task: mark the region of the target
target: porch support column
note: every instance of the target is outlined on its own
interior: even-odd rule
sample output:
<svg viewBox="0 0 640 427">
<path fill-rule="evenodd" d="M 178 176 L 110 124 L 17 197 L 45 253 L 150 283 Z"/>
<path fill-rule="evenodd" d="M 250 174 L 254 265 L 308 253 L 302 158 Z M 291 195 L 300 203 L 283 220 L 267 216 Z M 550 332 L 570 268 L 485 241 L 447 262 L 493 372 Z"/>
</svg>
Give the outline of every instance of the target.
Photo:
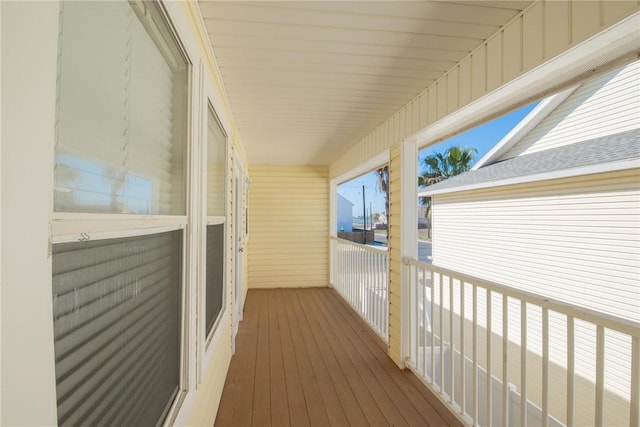
<svg viewBox="0 0 640 427">
<path fill-rule="evenodd" d="M 409 353 L 409 326 L 410 318 L 409 291 L 410 277 L 404 277 L 402 261 L 403 257 L 417 258 L 417 151 L 415 141 L 407 140 L 392 147 L 390 153 L 389 182 L 389 249 L 390 253 L 389 266 L 390 279 L 389 290 L 389 356 L 400 368 L 404 368 L 404 363 Z"/>
</svg>

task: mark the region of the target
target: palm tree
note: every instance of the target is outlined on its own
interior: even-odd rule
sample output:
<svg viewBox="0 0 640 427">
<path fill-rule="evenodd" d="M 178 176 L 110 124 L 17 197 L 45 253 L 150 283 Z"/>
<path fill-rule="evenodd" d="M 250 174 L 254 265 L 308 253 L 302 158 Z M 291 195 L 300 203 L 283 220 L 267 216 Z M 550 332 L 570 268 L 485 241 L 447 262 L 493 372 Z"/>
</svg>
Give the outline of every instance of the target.
<svg viewBox="0 0 640 427">
<path fill-rule="evenodd" d="M 388 166 L 384 166 L 384 167 L 377 169 L 376 172 L 378 180 L 377 181 L 377 190 L 383 193 L 385 198 L 385 216 L 387 220 L 387 231 L 386 229 L 387 240 L 389 236 L 389 229 L 388 225 L 389 217 L 389 194 L 388 190 L 389 182 L 389 170 Z"/>
<path fill-rule="evenodd" d="M 452 146 L 443 153 L 437 152 L 424 158 L 423 163 L 424 169 L 422 174 L 418 176 L 418 186 L 427 186 L 435 184 L 451 177 L 467 171 L 471 168 L 477 151 L 475 148 Z M 420 204 L 426 206 L 425 217 L 427 220 L 429 232 L 429 237 L 431 237 L 431 197 L 420 197 Z"/>
<path fill-rule="evenodd" d="M 434 184 L 451 177 L 467 171 L 471 168 L 477 150 L 474 148 L 452 146 L 443 153 L 438 152 L 428 156 L 423 159 L 424 172 L 418 178 L 418 184 L 422 186 L 426 186 Z"/>
</svg>

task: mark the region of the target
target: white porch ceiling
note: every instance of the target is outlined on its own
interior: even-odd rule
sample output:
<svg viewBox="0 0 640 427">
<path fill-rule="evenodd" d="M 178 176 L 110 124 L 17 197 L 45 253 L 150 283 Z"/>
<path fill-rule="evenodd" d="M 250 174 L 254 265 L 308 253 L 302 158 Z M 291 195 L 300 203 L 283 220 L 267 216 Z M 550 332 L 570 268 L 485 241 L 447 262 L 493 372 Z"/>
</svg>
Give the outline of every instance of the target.
<svg viewBox="0 0 640 427">
<path fill-rule="evenodd" d="M 200 0 L 199 4 L 241 138 L 251 164 L 294 165 L 327 165 L 349 146 L 403 106 L 526 7 L 532 1 L 471 1 L 449 2 L 427 1 L 234 1 Z"/>
</svg>

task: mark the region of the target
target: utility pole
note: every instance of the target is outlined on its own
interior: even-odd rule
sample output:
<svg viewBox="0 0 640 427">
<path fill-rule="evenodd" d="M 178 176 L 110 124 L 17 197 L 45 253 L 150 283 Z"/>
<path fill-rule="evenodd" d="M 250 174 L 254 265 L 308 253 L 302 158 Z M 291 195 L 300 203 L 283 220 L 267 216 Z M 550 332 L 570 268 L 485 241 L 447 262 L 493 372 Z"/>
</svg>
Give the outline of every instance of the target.
<svg viewBox="0 0 640 427">
<path fill-rule="evenodd" d="M 363 184 L 362 189 L 363 193 L 363 243 L 366 244 L 366 200 L 365 191 L 365 187 Z"/>
</svg>

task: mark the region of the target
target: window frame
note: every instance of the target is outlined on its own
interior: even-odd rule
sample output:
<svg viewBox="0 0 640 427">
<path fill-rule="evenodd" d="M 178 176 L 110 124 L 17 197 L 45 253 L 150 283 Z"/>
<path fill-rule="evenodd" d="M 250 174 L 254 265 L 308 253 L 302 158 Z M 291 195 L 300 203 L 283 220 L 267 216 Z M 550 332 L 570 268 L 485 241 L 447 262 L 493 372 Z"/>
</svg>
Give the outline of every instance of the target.
<svg viewBox="0 0 640 427">
<path fill-rule="evenodd" d="M 186 83 L 185 92 L 186 115 L 182 131 L 184 135 L 184 189 L 185 193 L 183 210 L 184 214 L 179 215 L 110 213 L 70 212 L 57 212 L 53 204 L 53 197 L 55 182 L 52 175 L 50 183 L 51 194 L 50 215 L 50 245 L 66 242 L 91 239 L 98 240 L 154 234 L 169 231 L 182 230 L 182 267 L 180 289 L 181 294 L 179 383 L 176 395 L 168 405 L 168 409 L 161 423 L 165 425 L 172 425 L 179 416 L 190 391 L 195 388 L 195 366 L 192 348 L 196 347 L 195 338 L 191 332 L 192 318 L 196 317 L 196 308 L 192 299 L 196 274 L 195 260 L 189 258 L 195 237 L 193 227 L 191 199 L 195 186 L 192 176 L 194 153 L 194 138 L 198 124 L 196 120 L 198 106 L 195 102 L 201 76 L 197 72 L 197 57 L 191 53 L 194 43 L 179 32 L 175 23 L 184 19 L 171 3 L 165 0 L 153 0 L 154 13 L 145 9 L 149 7 L 141 2 L 130 3 L 133 12 L 140 18 L 141 7 L 147 19 L 154 19 L 149 15 L 160 15 L 167 27 L 168 32 L 185 64 Z M 51 161 L 53 166 L 55 160 L 55 149 Z M 143 21 L 143 26 L 149 31 L 147 26 Z"/>
<path fill-rule="evenodd" d="M 232 176 L 232 131 L 222 103 L 206 76 L 206 68 L 201 64 L 202 88 L 200 107 L 200 141 L 198 145 L 200 161 L 197 166 L 199 173 L 197 180 L 199 184 L 200 205 L 198 209 L 199 215 L 197 229 L 199 253 L 198 260 L 198 266 L 197 301 L 198 311 L 202 313 L 197 322 L 197 367 L 198 383 L 202 382 L 215 352 L 226 336 L 225 331 L 231 327 L 231 311 L 229 307 L 232 301 L 231 294 L 233 279 L 230 255 L 234 245 L 230 241 L 232 220 L 231 197 L 230 181 Z M 207 226 L 224 224 L 223 273 L 223 302 L 222 307 L 211 329 L 207 335 L 206 314 L 206 264 L 207 258 L 206 244 Z M 224 182 L 224 215 L 208 215 L 207 185 L 208 181 L 208 137 L 209 115 L 210 111 L 225 135 Z"/>
</svg>

